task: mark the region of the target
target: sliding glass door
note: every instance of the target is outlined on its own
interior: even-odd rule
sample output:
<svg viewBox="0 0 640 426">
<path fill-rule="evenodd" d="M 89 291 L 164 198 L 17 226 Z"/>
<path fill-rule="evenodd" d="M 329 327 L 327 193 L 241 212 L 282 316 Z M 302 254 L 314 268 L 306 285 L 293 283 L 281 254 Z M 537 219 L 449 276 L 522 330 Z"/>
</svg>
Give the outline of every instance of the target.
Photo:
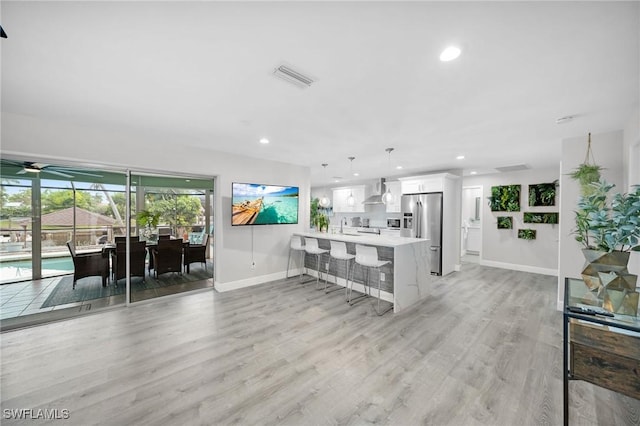
<svg viewBox="0 0 640 426">
<path fill-rule="evenodd" d="M 0 209 L 0 283 L 12 282 L 22 280 L 30 280 L 34 275 L 34 268 L 32 264 L 32 225 L 34 221 L 32 203 L 33 186 L 31 179 L 22 179 L 17 175 L 2 180 L 0 187 L 1 200 Z"/>
<path fill-rule="evenodd" d="M 135 207 L 132 214 L 136 221 L 137 235 L 146 242 L 148 257 L 147 262 L 148 278 L 143 284 L 140 277 L 132 281 L 130 298 L 133 302 L 170 294 L 213 286 L 214 266 L 210 248 L 213 241 L 211 230 L 213 179 L 203 179 L 188 177 L 165 176 L 142 174 L 134 174 L 131 180 L 131 190 L 135 197 Z"/>
<path fill-rule="evenodd" d="M 1 159 L 0 270 L 1 274 L 2 318 L 46 312 L 64 306 L 81 311 L 124 303 L 128 295 L 131 302 L 213 286 L 212 227 L 214 179 L 209 179 L 62 166 Z M 163 240 L 169 240 L 176 248 L 172 265 L 167 267 Z M 88 262 L 85 257 L 96 257 Z"/>
</svg>

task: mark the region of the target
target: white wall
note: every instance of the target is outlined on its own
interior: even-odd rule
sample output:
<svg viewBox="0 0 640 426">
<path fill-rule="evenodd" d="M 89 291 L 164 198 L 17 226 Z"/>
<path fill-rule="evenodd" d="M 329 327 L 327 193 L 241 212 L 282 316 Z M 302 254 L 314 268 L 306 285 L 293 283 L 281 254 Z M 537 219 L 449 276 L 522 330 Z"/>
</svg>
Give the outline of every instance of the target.
<svg viewBox="0 0 640 426">
<path fill-rule="evenodd" d="M 623 138 L 623 160 L 625 168 L 627 172 L 625 176 L 625 187 L 628 191 L 632 190 L 632 185 L 640 185 L 640 108 L 637 108 L 628 121 L 624 129 Z M 630 258 L 628 266 L 630 271 L 635 274 L 640 274 L 640 252 L 632 252 Z"/>
<path fill-rule="evenodd" d="M 3 154 L 34 156 L 44 159 L 79 162 L 98 167 L 113 167 L 153 171 L 168 174 L 187 174 L 216 177 L 215 200 L 215 280 L 217 289 L 226 289 L 263 282 L 284 276 L 287 262 L 289 238 L 292 232 L 308 229 L 310 172 L 309 168 L 190 147 L 188 138 L 178 135 L 156 134 L 151 131 L 143 134 L 120 128 L 100 128 L 60 121 L 49 121 L 3 112 L 1 135 Z M 231 227 L 231 185 L 233 181 L 266 183 L 296 186 L 300 187 L 299 223 L 295 225 L 273 225 L 249 227 Z M 256 269 L 250 269 L 252 260 L 256 262 Z"/>
<path fill-rule="evenodd" d="M 575 211 L 580 192 L 578 183 L 568 175 L 580 165 L 584 160 L 587 148 L 588 135 L 561 140 L 561 166 L 560 183 L 561 187 L 560 234 L 558 288 L 558 307 L 562 305 L 565 277 L 579 277 L 584 265 L 584 258 L 581 252 L 581 245 L 576 241 L 572 233 L 575 228 Z M 623 131 L 591 135 L 591 145 L 595 162 L 603 168 L 601 175 L 605 180 L 616 185 L 614 192 L 625 191 L 623 184 Z"/>
<path fill-rule="evenodd" d="M 524 224 L 523 219 L 523 213 L 528 211 L 533 212 L 559 212 L 558 202 L 559 194 L 556 198 L 556 206 L 548 207 L 528 207 L 528 184 L 550 183 L 559 178 L 559 170 L 555 169 L 527 170 L 470 177 L 465 177 L 463 181 L 463 187 L 483 186 L 481 223 L 482 233 L 482 246 L 480 263 L 484 265 L 551 275 L 556 275 L 558 267 L 558 240 L 559 226 L 546 224 Z M 492 212 L 488 203 L 488 198 L 491 194 L 491 186 L 521 184 L 521 212 Z M 513 216 L 513 230 L 497 230 L 497 216 Z M 517 230 L 525 228 L 535 229 L 537 233 L 536 240 L 529 241 L 517 238 Z M 562 193 L 562 185 L 557 192 Z"/>
<path fill-rule="evenodd" d="M 624 168 L 627 172 L 625 176 L 624 184 L 627 190 L 631 190 L 631 185 L 640 185 L 640 108 L 636 108 L 624 128 L 623 135 L 623 162 Z"/>
</svg>

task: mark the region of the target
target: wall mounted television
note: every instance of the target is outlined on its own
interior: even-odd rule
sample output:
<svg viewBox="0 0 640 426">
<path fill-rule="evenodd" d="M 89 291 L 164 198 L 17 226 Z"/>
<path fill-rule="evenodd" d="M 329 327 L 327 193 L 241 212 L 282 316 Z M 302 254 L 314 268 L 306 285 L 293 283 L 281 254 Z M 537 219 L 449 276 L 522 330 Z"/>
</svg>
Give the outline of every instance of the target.
<svg viewBox="0 0 640 426">
<path fill-rule="evenodd" d="M 233 182 L 232 187 L 232 226 L 257 225 L 286 224 L 298 224 L 299 188 L 294 186 L 285 186 L 251 183 L 243 183 Z"/>
</svg>

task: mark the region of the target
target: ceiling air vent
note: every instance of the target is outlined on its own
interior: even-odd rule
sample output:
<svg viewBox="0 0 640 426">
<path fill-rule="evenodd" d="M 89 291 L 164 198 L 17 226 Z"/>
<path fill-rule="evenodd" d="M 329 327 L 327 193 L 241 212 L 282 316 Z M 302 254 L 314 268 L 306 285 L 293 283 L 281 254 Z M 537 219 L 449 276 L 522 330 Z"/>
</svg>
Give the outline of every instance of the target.
<svg viewBox="0 0 640 426">
<path fill-rule="evenodd" d="M 500 172 L 511 172 L 525 170 L 529 169 L 530 168 L 526 165 L 524 164 L 521 164 L 517 165 L 508 166 L 500 167 L 496 167 L 495 169 Z"/>
<path fill-rule="evenodd" d="M 296 86 L 300 88 L 305 88 L 310 87 L 314 80 L 310 77 L 306 76 L 300 72 L 295 70 L 287 65 L 281 65 L 275 69 L 273 75 Z"/>
</svg>

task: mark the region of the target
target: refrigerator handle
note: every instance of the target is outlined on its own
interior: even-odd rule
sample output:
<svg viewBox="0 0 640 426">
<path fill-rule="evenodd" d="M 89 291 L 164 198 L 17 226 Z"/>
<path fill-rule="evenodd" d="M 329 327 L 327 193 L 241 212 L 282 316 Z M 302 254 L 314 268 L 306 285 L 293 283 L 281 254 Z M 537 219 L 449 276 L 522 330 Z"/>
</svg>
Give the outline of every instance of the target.
<svg viewBox="0 0 640 426">
<path fill-rule="evenodd" d="M 421 201 L 417 201 L 417 213 L 416 236 L 418 238 L 422 238 L 422 203 Z"/>
</svg>

